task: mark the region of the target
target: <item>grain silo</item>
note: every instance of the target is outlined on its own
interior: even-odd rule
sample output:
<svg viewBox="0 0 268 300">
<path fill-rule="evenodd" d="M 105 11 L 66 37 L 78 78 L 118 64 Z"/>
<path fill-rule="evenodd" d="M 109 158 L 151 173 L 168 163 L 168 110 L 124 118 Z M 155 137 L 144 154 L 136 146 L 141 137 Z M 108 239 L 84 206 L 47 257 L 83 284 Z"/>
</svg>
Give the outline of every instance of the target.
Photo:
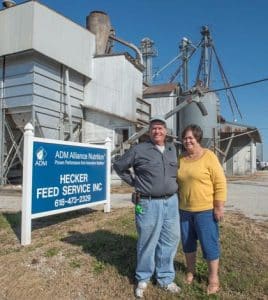
<svg viewBox="0 0 268 300">
<path fill-rule="evenodd" d="M 194 103 L 192 103 L 183 108 L 179 113 L 179 128 L 180 136 L 183 129 L 187 126 L 191 124 L 197 124 L 202 128 L 203 132 L 203 139 L 202 143 L 204 147 L 210 147 L 216 145 L 216 140 L 218 140 L 219 130 L 219 125 L 217 121 L 217 117 L 219 114 L 219 100 L 216 94 L 212 92 L 206 94 L 202 97 L 202 101 L 207 111 L 207 115 L 203 116 L 198 106 Z"/>
</svg>

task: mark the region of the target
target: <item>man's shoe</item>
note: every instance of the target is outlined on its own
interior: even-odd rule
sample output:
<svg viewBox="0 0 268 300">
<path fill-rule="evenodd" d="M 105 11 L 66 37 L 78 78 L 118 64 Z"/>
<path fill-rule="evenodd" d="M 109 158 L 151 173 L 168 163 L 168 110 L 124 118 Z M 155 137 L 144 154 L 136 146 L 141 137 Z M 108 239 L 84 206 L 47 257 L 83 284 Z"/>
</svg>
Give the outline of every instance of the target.
<svg viewBox="0 0 268 300">
<path fill-rule="evenodd" d="M 181 288 L 175 283 L 173 282 L 171 283 L 166 286 L 164 286 L 164 288 L 165 290 L 170 292 L 174 294 L 180 293 L 181 292 Z"/>
<path fill-rule="evenodd" d="M 138 298 L 143 298 L 143 294 L 148 285 L 147 282 L 138 282 L 137 288 L 136 288 L 135 292 L 135 296 Z"/>
</svg>

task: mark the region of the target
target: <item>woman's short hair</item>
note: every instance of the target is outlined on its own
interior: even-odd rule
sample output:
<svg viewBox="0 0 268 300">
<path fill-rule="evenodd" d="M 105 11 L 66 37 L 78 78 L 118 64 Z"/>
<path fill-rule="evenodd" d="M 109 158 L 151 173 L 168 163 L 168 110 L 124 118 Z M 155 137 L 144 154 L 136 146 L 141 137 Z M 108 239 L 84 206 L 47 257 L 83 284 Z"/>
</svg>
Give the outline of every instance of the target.
<svg viewBox="0 0 268 300">
<path fill-rule="evenodd" d="M 188 131 L 192 131 L 193 135 L 199 144 L 201 142 L 203 137 L 203 132 L 199 125 L 193 124 L 191 124 L 184 128 L 184 130 L 182 132 L 182 139 L 184 139 L 186 134 Z"/>
</svg>

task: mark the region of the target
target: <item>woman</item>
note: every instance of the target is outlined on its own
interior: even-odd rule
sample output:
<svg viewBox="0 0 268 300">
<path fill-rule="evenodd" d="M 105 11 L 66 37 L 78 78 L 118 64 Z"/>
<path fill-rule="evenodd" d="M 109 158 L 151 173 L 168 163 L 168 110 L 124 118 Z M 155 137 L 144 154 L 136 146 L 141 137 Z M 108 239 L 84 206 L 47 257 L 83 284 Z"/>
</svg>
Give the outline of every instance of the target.
<svg viewBox="0 0 268 300">
<path fill-rule="evenodd" d="M 180 198 L 180 218 L 183 250 L 185 254 L 187 267 L 187 274 L 186 279 L 187 283 L 191 284 L 194 278 L 196 257 L 197 240 L 199 240 L 204 258 L 207 260 L 209 273 L 208 281 L 207 294 L 214 294 L 218 292 L 220 288 L 218 273 L 220 252 L 218 222 L 223 219 L 224 211 L 224 203 L 226 199 L 226 179 L 222 168 L 215 154 L 211 151 L 202 147 L 201 142 L 203 133 L 200 127 L 192 124 L 186 127 L 182 133 L 182 139 L 183 145 L 186 151 L 180 156 L 179 161 L 178 179 Z"/>
</svg>

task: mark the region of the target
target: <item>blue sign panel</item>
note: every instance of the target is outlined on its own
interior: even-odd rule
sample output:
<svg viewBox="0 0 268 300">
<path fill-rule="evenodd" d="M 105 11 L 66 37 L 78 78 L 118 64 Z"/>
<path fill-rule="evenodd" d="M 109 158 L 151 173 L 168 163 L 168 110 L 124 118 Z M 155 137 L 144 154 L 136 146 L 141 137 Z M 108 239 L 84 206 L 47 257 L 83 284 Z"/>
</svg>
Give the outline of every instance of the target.
<svg viewBox="0 0 268 300">
<path fill-rule="evenodd" d="M 53 211 L 91 203 L 106 200 L 106 192 L 107 150 L 102 148 L 86 147 L 75 145 L 57 144 L 34 141 L 33 146 L 33 159 L 32 190 L 32 214 L 40 213 L 55 210 Z"/>
</svg>

